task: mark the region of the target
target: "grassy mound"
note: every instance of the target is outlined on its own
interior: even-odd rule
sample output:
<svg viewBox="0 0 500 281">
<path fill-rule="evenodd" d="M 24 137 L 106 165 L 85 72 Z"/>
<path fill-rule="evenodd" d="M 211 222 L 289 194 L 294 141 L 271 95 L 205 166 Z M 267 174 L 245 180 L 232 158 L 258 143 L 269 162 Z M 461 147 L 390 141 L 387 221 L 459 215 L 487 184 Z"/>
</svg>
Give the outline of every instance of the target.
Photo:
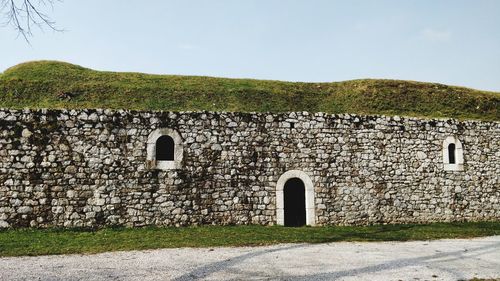
<svg viewBox="0 0 500 281">
<path fill-rule="evenodd" d="M 97 71 L 67 63 L 51 61 L 35 61 L 21 64 L 10 68 L 0 75 L 0 107 L 15 108 L 115 108 L 143 110 L 163 110 L 180 111 L 193 110 L 263 112 L 309 111 L 314 112 L 399 115 L 428 117 L 449 117 L 463 119 L 500 120 L 498 111 L 500 98 L 500 93 L 480 91 L 466 88 L 438 84 L 407 81 L 366 79 L 329 83 L 310 83 L 244 79 L 233 79 L 193 76 L 155 75 L 136 73 L 122 73 Z"/>
</svg>

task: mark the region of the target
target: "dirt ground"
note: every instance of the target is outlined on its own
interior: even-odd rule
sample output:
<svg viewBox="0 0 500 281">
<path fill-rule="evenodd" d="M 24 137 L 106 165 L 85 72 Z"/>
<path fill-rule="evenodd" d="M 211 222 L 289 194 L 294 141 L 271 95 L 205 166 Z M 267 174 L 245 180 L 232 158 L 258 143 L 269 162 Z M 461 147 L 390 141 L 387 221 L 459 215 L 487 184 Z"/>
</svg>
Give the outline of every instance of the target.
<svg viewBox="0 0 500 281">
<path fill-rule="evenodd" d="M 500 235 L 486 238 L 427 241 L 401 242 L 366 242 L 362 243 L 344 242 L 324 244 L 288 244 L 260 247 L 209 248 L 194 249 L 190 248 L 166 249 L 145 251 L 115 252 L 91 255 L 69 255 L 7 258 L 0 258 L 0 280 L 139 280 L 143 281 L 156 280 L 466 280 L 474 277 L 487 278 L 500 278 Z"/>
</svg>

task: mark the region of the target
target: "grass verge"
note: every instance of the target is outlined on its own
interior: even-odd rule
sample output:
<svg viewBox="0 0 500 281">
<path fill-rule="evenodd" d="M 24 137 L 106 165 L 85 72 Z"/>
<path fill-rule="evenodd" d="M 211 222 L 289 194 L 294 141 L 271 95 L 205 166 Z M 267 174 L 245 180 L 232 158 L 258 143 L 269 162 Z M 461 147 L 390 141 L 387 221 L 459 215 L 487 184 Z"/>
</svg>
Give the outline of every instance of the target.
<svg viewBox="0 0 500 281">
<path fill-rule="evenodd" d="M 476 222 L 474 223 L 447 223 L 421 224 L 365 226 L 351 227 L 346 226 L 330 227 L 312 227 L 292 228 L 276 226 L 269 227 L 263 226 L 207 226 L 178 228 L 168 227 L 164 228 L 156 227 L 132 228 L 106 228 L 97 230 L 69 229 L 29 229 L 7 230 L 0 231 L 0 256 L 10 256 L 68 254 L 95 253 L 111 251 L 155 249 L 160 248 L 239 246 L 252 246 L 285 243 L 322 243 L 344 241 L 393 241 L 426 240 L 450 238 L 467 238 L 496 235 L 500 235 L 500 222 Z"/>
</svg>

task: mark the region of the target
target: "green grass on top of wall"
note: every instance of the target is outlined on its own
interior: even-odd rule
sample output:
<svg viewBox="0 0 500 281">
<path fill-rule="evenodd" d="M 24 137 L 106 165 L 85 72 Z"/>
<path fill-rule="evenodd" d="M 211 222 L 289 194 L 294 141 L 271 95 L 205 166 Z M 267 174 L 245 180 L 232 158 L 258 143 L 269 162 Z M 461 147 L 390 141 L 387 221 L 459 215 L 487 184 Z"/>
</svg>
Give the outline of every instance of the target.
<svg viewBox="0 0 500 281">
<path fill-rule="evenodd" d="M 232 79 L 196 76 L 156 75 L 137 73 L 124 73 L 97 71 L 68 63 L 52 61 L 37 61 L 20 64 L 10 68 L 0 75 L 0 107 L 11 108 L 105 108 L 144 110 L 199 111 L 203 110 L 218 111 L 267 112 L 307 111 L 313 112 L 398 115 L 439 118 L 446 117 L 461 119 L 500 120 L 499 111 L 500 93 L 480 91 L 467 88 L 430 83 L 394 80 L 367 79 L 327 83 L 310 83 L 244 79 Z"/>
</svg>

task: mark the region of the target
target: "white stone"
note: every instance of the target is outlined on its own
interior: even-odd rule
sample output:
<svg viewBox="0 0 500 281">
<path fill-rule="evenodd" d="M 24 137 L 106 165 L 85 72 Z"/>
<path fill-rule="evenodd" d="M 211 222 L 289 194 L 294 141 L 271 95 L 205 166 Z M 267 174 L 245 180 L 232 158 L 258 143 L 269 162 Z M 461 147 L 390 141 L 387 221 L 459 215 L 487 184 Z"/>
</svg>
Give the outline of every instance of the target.
<svg viewBox="0 0 500 281">
<path fill-rule="evenodd" d="M 418 151 L 417 154 L 417 158 L 421 160 L 423 160 L 427 158 L 427 156 L 424 152 L 420 151 Z"/>
<path fill-rule="evenodd" d="M 33 133 L 29 130 L 25 128 L 26 129 L 23 129 L 21 133 L 22 137 L 27 138 L 29 138 L 32 134 Z"/>
</svg>

